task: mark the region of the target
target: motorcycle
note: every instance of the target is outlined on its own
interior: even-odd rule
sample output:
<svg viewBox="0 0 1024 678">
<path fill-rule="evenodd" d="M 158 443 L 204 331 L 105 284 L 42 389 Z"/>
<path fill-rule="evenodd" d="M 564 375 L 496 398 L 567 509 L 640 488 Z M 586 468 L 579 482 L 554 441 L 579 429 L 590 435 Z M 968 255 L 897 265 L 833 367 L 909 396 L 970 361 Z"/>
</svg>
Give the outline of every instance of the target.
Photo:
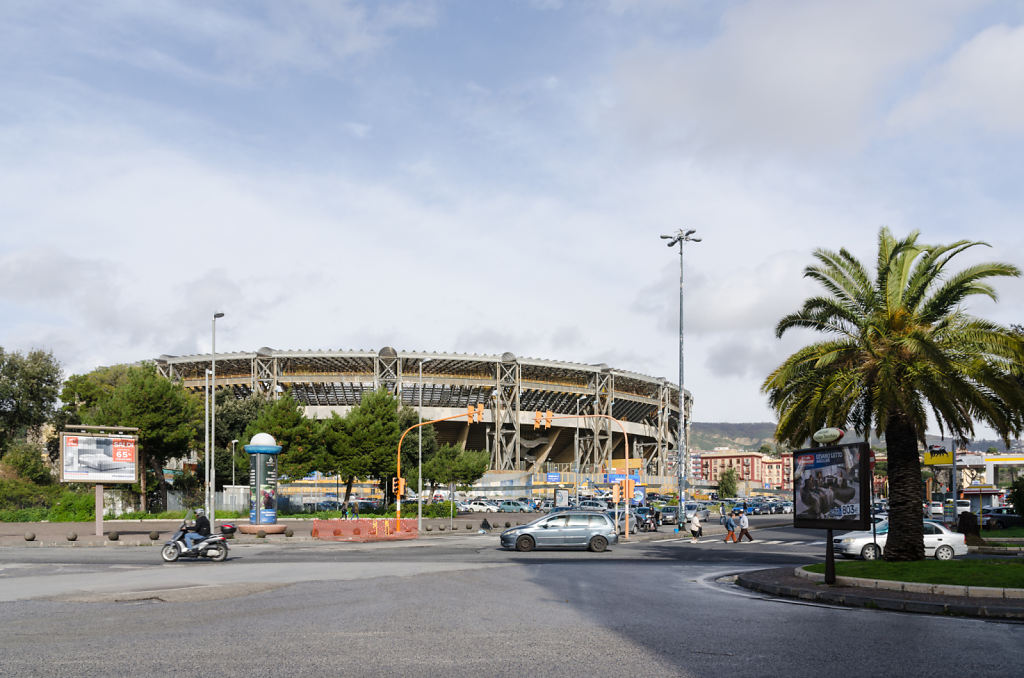
<svg viewBox="0 0 1024 678">
<path fill-rule="evenodd" d="M 169 541 L 165 543 L 161 551 L 161 557 L 166 562 L 175 562 L 180 557 L 207 558 L 217 562 L 223 562 L 228 556 L 228 547 L 226 536 L 234 533 L 236 529 L 232 524 L 223 524 L 219 526 L 220 532 L 216 534 L 212 534 L 195 542 L 191 549 L 187 546 L 183 536 L 189 531 L 189 512 L 176 532 Z"/>
<path fill-rule="evenodd" d="M 644 516 L 640 526 L 643 531 L 648 532 L 657 531 L 658 522 L 652 512 Z"/>
</svg>

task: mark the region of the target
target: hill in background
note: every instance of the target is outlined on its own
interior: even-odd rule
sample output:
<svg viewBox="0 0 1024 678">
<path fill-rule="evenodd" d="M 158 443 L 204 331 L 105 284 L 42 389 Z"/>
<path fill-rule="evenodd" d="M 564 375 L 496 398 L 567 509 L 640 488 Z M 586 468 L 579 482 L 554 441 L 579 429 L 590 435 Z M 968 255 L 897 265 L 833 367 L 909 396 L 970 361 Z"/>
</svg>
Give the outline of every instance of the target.
<svg viewBox="0 0 1024 678">
<path fill-rule="evenodd" d="M 690 449 L 710 451 L 717 447 L 725 447 L 745 451 L 756 451 L 763 445 L 768 444 L 774 451 L 776 444 L 774 438 L 776 424 L 771 422 L 738 423 L 732 422 L 692 422 L 688 444 Z M 968 444 L 969 451 L 986 452 L 990 447 L 1002 452 L 1007 449 L 1001 440 L 976 439 Z M 929 445 L 941 445 L 948 448 L 951 442 L 948 437 L 944 440 L 937 436 L 929 435 L 925 437 Z M 883 446 L 880 440 L 872 437 L 871 442 L 873 446 Z M 858 440 L 849 434 L 844 440 L 853 441 Z"/>
</svg>

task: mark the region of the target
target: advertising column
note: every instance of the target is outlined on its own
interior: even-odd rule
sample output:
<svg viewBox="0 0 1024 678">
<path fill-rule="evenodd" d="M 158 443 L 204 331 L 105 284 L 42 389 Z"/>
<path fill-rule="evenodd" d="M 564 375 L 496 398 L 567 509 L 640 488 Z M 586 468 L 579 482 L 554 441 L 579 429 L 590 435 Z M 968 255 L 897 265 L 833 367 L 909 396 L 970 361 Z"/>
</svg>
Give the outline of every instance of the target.
<svg viewBox="0 0 1024 678">
<path fill-rule="evenodd" d="M 250 456 L 249 484 L 250 488 L 250 525 L 263 527 L 277 524 L 278 475 L 278 456 L 282 449 L 269 434 L 259 433 L 243 448 Z"/>
</svg>

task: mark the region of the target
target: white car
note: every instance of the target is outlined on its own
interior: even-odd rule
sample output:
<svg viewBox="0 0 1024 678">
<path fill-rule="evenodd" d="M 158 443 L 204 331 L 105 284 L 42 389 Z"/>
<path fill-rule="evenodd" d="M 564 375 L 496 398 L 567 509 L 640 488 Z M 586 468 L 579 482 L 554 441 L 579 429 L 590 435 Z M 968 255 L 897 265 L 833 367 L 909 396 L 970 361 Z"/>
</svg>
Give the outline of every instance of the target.
<svg viewBox="0 0 1024 678">
<path fill-rule="evenodd" d="M 849 532 L 833 538 L 833 546 L 836 553 L 847 558 L 859 557 L 869 561 L 882 557 L 890 524 L 886 521 L 876 523 L 874 540 L 871 530 Z M 939 560 L 949 560 L 956 556 L 967 555 L 968 551 L 964 534 L 951 531 L 939 523 L 927 520 L 923 522 L 925 557 L 934 557 Z"/>
<path fill-rule="evenodd" d="M 473 512 L 498 512 L 498 507 L 490 502 L 484 501 L 476 500 L 469 503 L 468 511 Z"/>
</svg>

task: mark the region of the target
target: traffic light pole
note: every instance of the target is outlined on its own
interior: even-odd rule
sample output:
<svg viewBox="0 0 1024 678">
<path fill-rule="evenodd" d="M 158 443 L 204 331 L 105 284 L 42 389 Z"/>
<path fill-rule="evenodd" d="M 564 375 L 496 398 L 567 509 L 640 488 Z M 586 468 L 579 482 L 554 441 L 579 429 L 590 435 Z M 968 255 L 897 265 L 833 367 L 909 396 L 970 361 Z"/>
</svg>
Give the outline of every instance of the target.
<svg viewBox="0 0 1024 678">
<path fill-rule="evenodd" d="M 469 423 L 473 423 L 474 421 L 483 422 L 483 404 L 478 404 L 476 408 L 471 407 L 467 408 L 467 412 L 418 423 L 406 429 L 402 434 L 400 438 L 397 451 L 396 472 L 395 485 L 399 491 L 396 495 L 396 530 L 400 531 L 401 511 L 401 491 L 404 490 L 404 481 L 401 477 L 401 456 L 402 444 L 405 438 L 408 433 L 423 426 L 443 421 L 460 418 L 464 416 L 468 417 Z M 450 495 L 449 500 L 453 501 L 454 497 Z"/>
</svg>

